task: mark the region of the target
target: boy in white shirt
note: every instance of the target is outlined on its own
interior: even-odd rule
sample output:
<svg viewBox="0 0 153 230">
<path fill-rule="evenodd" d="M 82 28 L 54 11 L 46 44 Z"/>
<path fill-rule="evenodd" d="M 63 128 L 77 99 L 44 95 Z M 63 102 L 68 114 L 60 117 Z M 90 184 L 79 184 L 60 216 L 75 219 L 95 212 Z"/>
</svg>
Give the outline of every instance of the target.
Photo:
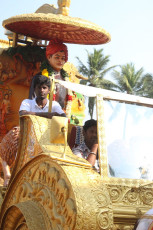
<svg viewBox="0 0 153 230">
<path fill-rule="evenodd" d="M 48 112 L 49 104 L 49 99 L 48 101 L 47 96 L 50 92 L 50 85 L 51 87 L 50 79 L 47 77 L 42 75 L 38 75 L 34 82 L 34 88 L 36 96 L 36 98 L 32 99 L 26 99 L 22 101 L 19 111 L 19 114 L 20 116 L 25 115 L 34 115 L 48 118 L 52 118 L 52 116 L 66 116 L 60 105 L 57 101 L 53 101 L 52 104 L 52 111 L 50 112 Z"/>
<path fill-rule="evenodd" d="M 45 76 L 41 75 L 34 80 L 34 87 L 36 96 L 37 97 L 32 100 L 30 99 L 26 99 L 22 101 L 19 111 L 19 116 L 26 115 L 34 115 L 48 118 L 52 118 L 54 116 L 66 116 L 60 105 L 57 101 L 53 101 L 52 104 L 52 111 L 48 112 L 49 105 L 49 101 L 46 96 L 50 93 L 50 85 L 51 87 L 50 79 Z M 13 161 L 14 163 L 16 155 L 18 146 L 20 127 L 14 127 L 10 132 L 5 135 L 1 143 L 0 154 L 0 155 L 2 159 L 2 164 L 4 175 L 4 186 L 7 186 L 11 175 L 10 170 L 10 165 L 9 160 L 10 158 L 12 163 Z"/>
</svg>

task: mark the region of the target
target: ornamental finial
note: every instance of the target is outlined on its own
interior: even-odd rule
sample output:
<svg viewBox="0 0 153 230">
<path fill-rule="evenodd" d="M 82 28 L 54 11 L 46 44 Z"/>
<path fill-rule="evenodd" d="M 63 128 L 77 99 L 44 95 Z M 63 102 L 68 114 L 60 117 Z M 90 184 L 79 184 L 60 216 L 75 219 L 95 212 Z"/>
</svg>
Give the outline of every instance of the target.
<svg viewBox="0 0 153 230">
<path fill-rule="evenodd" d="M 69 9 L 71 1 L 72 0 L 58 0 L 58 5 L 59 9 L 58 7 L 58 13 L 63 15 L 68 16 L 69 14 Z"/>
</svg>

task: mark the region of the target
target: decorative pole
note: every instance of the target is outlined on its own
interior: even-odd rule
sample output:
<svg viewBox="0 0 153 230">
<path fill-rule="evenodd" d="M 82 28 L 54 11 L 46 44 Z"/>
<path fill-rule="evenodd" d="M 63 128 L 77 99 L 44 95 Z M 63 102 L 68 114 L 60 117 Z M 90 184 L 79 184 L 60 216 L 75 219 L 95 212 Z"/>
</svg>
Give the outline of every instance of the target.
<svg viewBox="0 0 153 230">
<path fill-rule="evenodd" d="M 50 97 L 49 100 L 49 107 L 48 112 L 51 112 L 52 108 L 52 104 L 54 93 L 55 82 L 54 77 L 54 73 L 51 78 L 51 76 L 49 76 L 51 83 Z"/>
</svg>

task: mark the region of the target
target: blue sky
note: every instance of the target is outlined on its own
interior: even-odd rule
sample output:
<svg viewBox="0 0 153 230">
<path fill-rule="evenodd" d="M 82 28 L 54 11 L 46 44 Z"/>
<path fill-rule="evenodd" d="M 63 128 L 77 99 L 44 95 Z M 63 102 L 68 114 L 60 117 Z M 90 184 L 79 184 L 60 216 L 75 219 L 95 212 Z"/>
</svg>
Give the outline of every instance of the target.
<svg viewBox="0 0 153 230">
<path fill-rule="evenodd" d="M 93 48 L 99 49 L 103 47 L 105 55 L 110 55 L 110 62 L 107 67 L 114 65 L 121 64 L 126 64 L 130 62 L 134 63 L 137 70 L 142 67 L 144 67 L 144 73 L 148 72 L 153 74 L 153 12 L 153 0 L 106 0 L 71 0 L 70 12 L 69 16 L 77 17 L 88 20 L 97 24 L 102 27 L 111 34 L 111 40 L 108 44 L 95 46 L 72 45 L 68 45 L 69 51 L 69 61 L 77 66 L 78 63 L 75 57 L 78 56 L 86 64 L 87 57 L 85 49 L 92 53 Z M 0 39 L 8 39 L 4 34 L 4 30 L 2 26 L 2 21 L 12 16 L 27 13 L 32 13 L 42 5 L 46 3 L 51 4 L 57 5 L 57 0 L 22 0 L 1 0 L 0 17 L 1 26 L 0 27 Z"/>
</svg>

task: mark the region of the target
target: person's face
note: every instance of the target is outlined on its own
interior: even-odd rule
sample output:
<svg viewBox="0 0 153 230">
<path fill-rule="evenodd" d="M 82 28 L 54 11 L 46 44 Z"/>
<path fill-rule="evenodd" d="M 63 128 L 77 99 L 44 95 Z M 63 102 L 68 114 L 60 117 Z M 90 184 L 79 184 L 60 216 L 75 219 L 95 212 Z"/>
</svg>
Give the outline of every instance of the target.
<svg viewBox="0 0 153 230">
<path fill-rule="evenodd" d="M 96 144 L 98 143 L 97 136 L 97 126 L 91 126 L 91 127 L 86 130 L 88 131 L 83 131 L 85 141 L 87 145 L 91 145 Z"/>
<path fill-rule="evenodd" d="M 58 52 L 52 55 L 48 56 L 48 58 L 47 58 L 49 62 L 49 63 L 55 71 L 59 72 L 63 67 L 65 63 L 65 55 L 64 51 L 60 51 L 62 52 Z"/>
<path fill-rule="evenodd" d="M 41 99 L 42 100 L 46 98 L 47 98 L 47 96 L 50 92 L 50 90 L 48 86 L 44 84 L 40 85 L 36 85 L 35 90 L 35 92 L 37 99 Z"/>
</svg>

